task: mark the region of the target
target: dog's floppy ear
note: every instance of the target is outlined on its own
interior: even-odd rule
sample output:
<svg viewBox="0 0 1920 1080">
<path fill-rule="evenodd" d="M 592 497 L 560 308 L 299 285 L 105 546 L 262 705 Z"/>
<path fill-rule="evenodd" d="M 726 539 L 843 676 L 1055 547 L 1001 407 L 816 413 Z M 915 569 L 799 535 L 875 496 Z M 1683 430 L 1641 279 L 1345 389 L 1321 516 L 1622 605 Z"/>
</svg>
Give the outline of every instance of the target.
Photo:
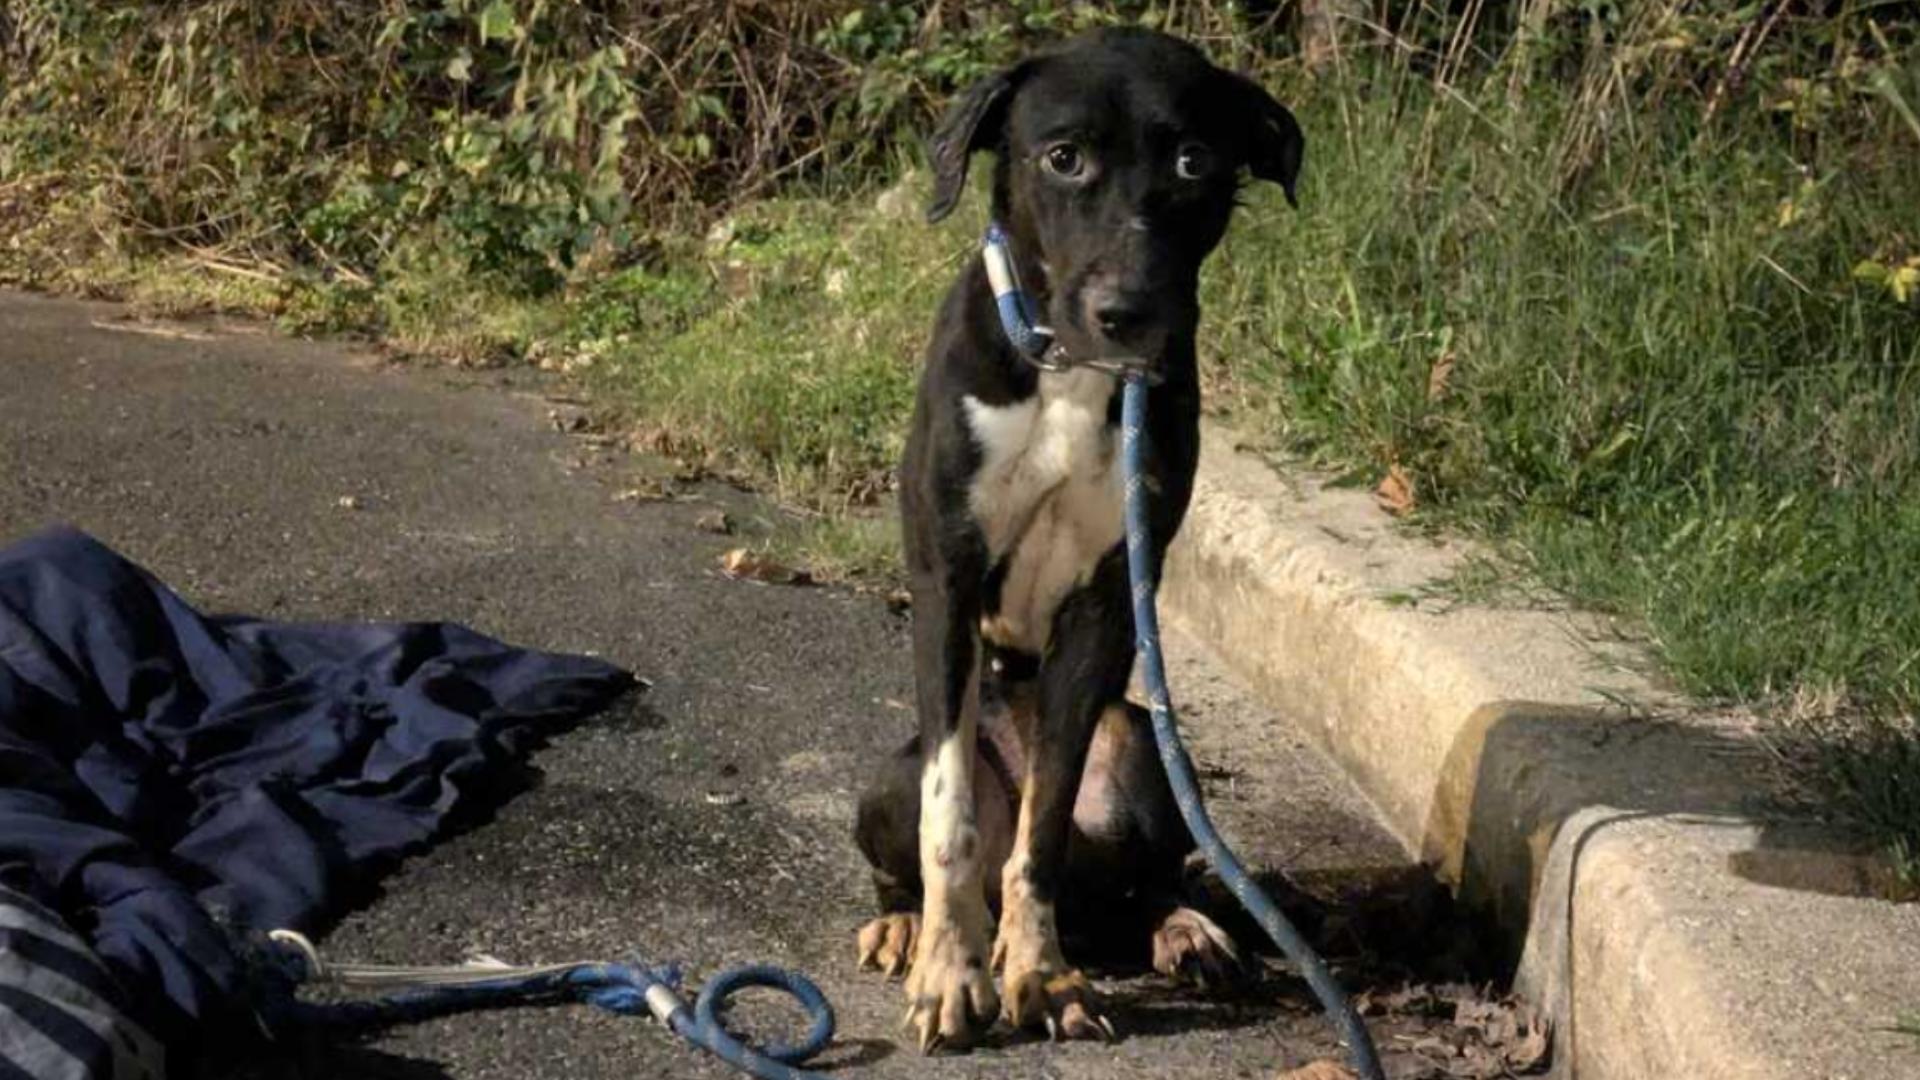
<svg viewBox="0 0 1920 1080">
<path fill-rule="evenodd" d="M 963 92 L 951 105 L 928 144 L 928 156 L 935 176 L 932 198 L 926 213 L 928 222 L 938 222 L 952 211 L 965 185 L 971 155 L 976 151 L 996 145 L 1002 136 L 1008 105 L 1018 84 L 1025 75 L 1025 65 L 1017 65 L 980 80 Z"/>
<path fill-rule="evenodd" d="M 1228 74 L 1233 94 L 1248 126 L 1247 147 L 1247 164 L 1252 175 L 1257 178 L 1277 183 L 1281 186 L 1290 205 L 1297 207 L 1296 186 L 1304 155 L 1304 135 L 1292 113 L 1255 82 L 1236 74 Z"/>
</svg>

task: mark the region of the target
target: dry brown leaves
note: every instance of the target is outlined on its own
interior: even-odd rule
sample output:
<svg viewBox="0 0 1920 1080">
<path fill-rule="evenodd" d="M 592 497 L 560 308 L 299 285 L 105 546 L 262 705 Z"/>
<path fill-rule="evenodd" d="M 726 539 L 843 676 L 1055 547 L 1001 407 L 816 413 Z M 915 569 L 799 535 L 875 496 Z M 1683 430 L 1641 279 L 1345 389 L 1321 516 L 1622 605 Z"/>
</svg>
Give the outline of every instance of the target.
<svg viewBox="0 0 1920 1080">
<path fill-rule="evenodd" d="M 1299 1068 L 1277 1074 L 1274 1080 L 1358 1080 L 1352 1071 L 1337 1063 L 1329 1060 L 1319 1060 Z"/>
<path fill-rule="evenodd" d="M 808 572 L 785 565 L 764 554 L 754 552 L 746 548 L 736 548 L 725 553 L 720 559 L 722 572 L 729 578 L 766 584 L 803 585 L 812 583 L 812 577 Z"/>
<path fill-rule="evenodd" d="M 1549 1022 L 1536 1009 L 1513 996 L 1489 997 L 1470 986 L 1459 984 L 1430 985 L 1414 984 L 1390 991 L 1361 993 L 1355 1003 L 1363 1016 L 1420 1016 L 1449 1022 L 1443 1027 L 1412 1042 L 1407 1049 L 1432 1067 L 1428 1075 L 1456 1080 L 1482 1080 L 1538 1074 L 1550 1066 L 1551 1034 Z"/>
<path fill-rule="evenodd" d="M 1430 402 L 1438 402 L 1446 396 L 1456 362 L 1456 354 L 1450 349 L 1441 354 L 1434 362 L 1430 369 L 1427 390 L 1427 397 Z"/>
<path fill-rule="evenodd" d="M 1404 516 L 1416 508 L 1415 487 L 1411 476 L 1400 464 L 1394 463 L 1373 493 L 1382 509 L 1396 516 Z"/>
</svg>

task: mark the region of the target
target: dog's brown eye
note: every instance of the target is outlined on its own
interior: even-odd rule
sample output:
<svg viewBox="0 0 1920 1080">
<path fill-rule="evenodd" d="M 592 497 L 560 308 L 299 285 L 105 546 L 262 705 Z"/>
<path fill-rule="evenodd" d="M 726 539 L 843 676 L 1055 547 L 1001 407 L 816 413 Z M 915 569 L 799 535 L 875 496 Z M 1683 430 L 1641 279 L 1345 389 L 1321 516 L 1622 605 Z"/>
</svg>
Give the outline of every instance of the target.
<svg viewBox="0 0 1920 1080">
<path fill-rule="evenodd" d="M 1214 156 L 1210 148 L 1201 143 L 1187 143 L 1180 147 L 1176 161 L 1176 173 L 1183 180 L 1198 180 L 1207 176 L 1214 170 Z"/>
<path fill-rule="evenodd" d="M 1046 169 L 1055 175 L 1067 179 L 1078 179 L 1085 170 L 1085 160 L 1078 147 L 1070 143 L 1060 143 L 1048 148 L 1043 155 L 1042 160 Z"/>
</svg>

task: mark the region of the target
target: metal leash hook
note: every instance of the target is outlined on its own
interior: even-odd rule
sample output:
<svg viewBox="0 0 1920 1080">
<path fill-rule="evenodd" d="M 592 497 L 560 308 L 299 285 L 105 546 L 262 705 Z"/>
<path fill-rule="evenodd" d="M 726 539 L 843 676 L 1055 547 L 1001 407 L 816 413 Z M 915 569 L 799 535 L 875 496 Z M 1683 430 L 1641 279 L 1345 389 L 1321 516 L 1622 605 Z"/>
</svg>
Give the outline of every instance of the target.
<svg viewBox="0 0 1920 1080">
<path fill-rule="evenodd" d="M 1033 365 L 1051 373 L 1085 365 L 1123 379 L 1122 466 L 1125 489 L 1125 531 L 1136 638 L 1159 755 L 1184 821 L 1211 867 L 1273 942 L 1300 971 L 1348 1047 L 1355 1070 L 1364 1080 L 1384 1080 L 1384 1073 L 1369 1033 L 1345 992 L 1312 947 L 1257 884 L 1219 834 L 1205 808 L 1193 766 L 1178 732 L 1159 643 L 1148 494 L 1143 474 L 1147 440 L 1145 421 L 1149 386 L 1159 381 L 1159 374 L 1144 364 L 1097 360 L 1075 362 L 1055 341 L 1052 330 L 1035 322 L 1032 299 L 1021 289 L 1003 228 L 990 222 L 983 238 L 982 254 L 1004 332 L 1018 353 Z"/>
</svg>

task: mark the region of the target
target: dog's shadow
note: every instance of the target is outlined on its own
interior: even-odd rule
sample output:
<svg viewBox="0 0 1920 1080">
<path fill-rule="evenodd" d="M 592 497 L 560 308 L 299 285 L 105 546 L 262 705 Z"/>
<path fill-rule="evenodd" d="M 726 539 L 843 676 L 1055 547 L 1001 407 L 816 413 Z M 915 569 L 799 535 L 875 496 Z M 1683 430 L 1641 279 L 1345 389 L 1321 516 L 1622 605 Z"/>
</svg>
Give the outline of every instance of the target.
<svg viewBox="0 0 1920 1080">
<path fill-rule="evenodd" d="M 1501 974 L 1484 937 L 1489 931 L 1461 913 L 1447 890 L 1422 866 L 1404 866 L 1349 873 L 1336 871 L 1296 879 L 1272 868 L 1257 871 L 1254 878 L 1330 967 L 1349 993 L 1402 985 L 1411 980 L 1488 982 Z M 1152 1038 L 1277 1026 L 1306 1033 L 1324 1024 L 1321 1004 L 1217 876 L 1197 869 L 1187 883 L 1187 902 L 1225 928 L 1239 945 L 1248 970 L 1244 979 L 1229 987 L 1207 991 L 1176 983 L 1150 970 L 1145 940 L 1136 933 L 1101 937 L 1103 948 L 1083 939 L 1069 954 L 1083 956 L 1089 973 L 1101 978 L 1110 1016 L 1127 1038 Z M 1046 1036 L 1020 1035 L 1021 1042 Z"/>
<path fill-rule="evenodd" d="M 1417 864 L 1352 871 L 1331 870 L 1298 878 L 1270 868 L 1255 871 L 1254 879 L 1352 992 L 1413 979 L 1481 983 L 1502 982 L 1507 975 L 1494 928 L 1464 911 L 1428 868 Z M 1282 954 L 1215 875 L 1208 871 L 1189 877 L 1190 902 L 1224 927 L 1248 955 L 1275 961 Z"/>
</svg>

